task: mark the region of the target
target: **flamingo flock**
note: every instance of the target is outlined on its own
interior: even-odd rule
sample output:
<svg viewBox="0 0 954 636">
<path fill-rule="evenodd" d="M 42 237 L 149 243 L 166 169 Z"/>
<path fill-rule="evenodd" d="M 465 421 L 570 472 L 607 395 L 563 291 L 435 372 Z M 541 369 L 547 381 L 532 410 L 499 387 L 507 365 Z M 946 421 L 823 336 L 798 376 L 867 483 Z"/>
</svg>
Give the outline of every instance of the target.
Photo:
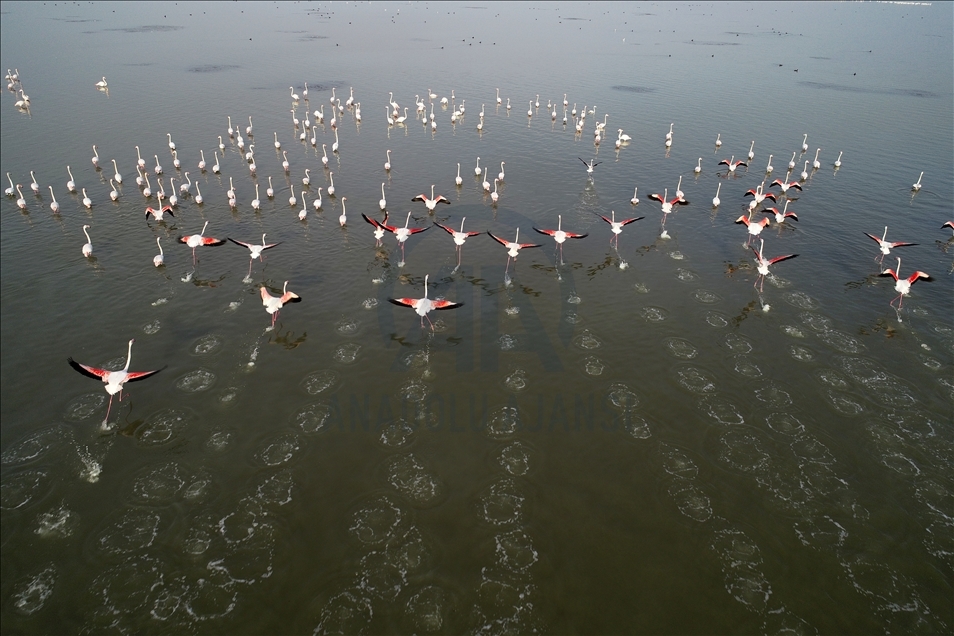
<svg viewBox="0 0 954 636">
<path fill-rule="evenodd" d="M 312 158 L 320 161 L 320 166 L 296 166 L 296 171 L 302 170 L 300 201 L 291 182 L 291 162 L 299 160 L 288 155 L 295 148 L 282 145 L 275 130 L 272 145 L 288 184 L 288 203 L 302 223 L 308 222 L 308 203 L 306 195 L 311 196 L 315 213 L 323 212 L 322 190 L 325 190 L 333 205 L 338 203 L 331 163 L 341 167 L 352 147 L 342 125 L 346 114 L 351 113 L 355 126 L 360 126 L 360 102 L 356 101 L 353 86 L 349 98 L 343 105 L 332 89 L 330 131 L 325 130 L 323 105 L 312 112 L 308 112 L 310 95 L 307 86 L 300 96 L 293 85 L 284 99 L 292 100 L 292 122 L 301 146 L 315 148 L 320 144 L 323 151 Z M 794 151 L 786 175 L 765 185 L 774 168 L 770 155 L 760 183 L 744 192 L 743 197 L 752 197 L 746 205 L 738 204 L 746 210 L 734 222 L 746 226 L 748 239 L 745 244 L 754 257 L 756 276 L 754 284 L 761 296 L 771 265 L 797 257 L 795 253 L 772 257 L 766 257 L 763 231 L 773 224 L 781 228 L 789 220 L 798 221 L 797 213 L 788 211 L 789 204 L 797 200 L 791 194 L 806 191 L 813 173 L 821 168 L 821 148 L 817 148 L 812 161 L 804 161 L 804 168 L 798 180 L 790 179 L 800 151 Z M 465 216 L 460 218 L 458 230 L 445 218 L 435 216 L 439 204 L 452 204 L 448 197 L 437 193 L 438 182 L 432 183 L 430 194 L 417 194 L 410 201 L 425 203 L 427 224 L 410 227 L 412 212 L 407 212 L 404 226 L 389 225 L 389 210 L 392 206 L 385 195 L 385 187 L 400 176 L 401 154 L 394 153 L 398 164 L 392 164 L 392 150 L 387 149 L 384 167 L 385 181 L 380 181 L 381 196 L 378 205 L 384 216 L 380 221 L 362 211 L 361 216 L 371 225 L 376 248 L 381 248 L 387 232 L 394 236 L 401 252 L 399 267 L 405 266 L 405 246 L 408 240 L 435 225 L 451 236 L 457 261 L 453 273 L 459 271 L 462 261 L 462 248 L 467 240 L 485 233 L 506 249 L 505 282 L 509 284 L 510 265 L 515 263 L 521 250 L 541 246 L 535 243 L 519 242 L 520 227 L 514 227 L 514 240 L 508 240 L 488 229 L 464 231 Z M 172 133 L 164 133 L 176 175 L 169 180 L 170 192 L 166 191 L 164 171 L 158 152 L 153 154 L 154 164 L 150 170 L 139 145 L 134 146 L 136 181 L 141 193 L 149 205 L 144 210 L 144 216 L 164 226 L 167 216 L 176 220 L 175 210 L 186 217 L 201 208 L 178 207 L 191 200 L 197 206 L 211 202 L 203 199 L 198 182 L 191 179 L 188 171 L 178 177 L 187 149 L 173 142 Z M 212 173 L 221 175 L 229 148 L 223 139 L 227 139 L 245 160 L 249 172 L 235 185 L 235 175 L 230 176 L 226 200 L 233 213 L 238 213 L 245 204 L 256 214 L 263 214 L 256 173 L 259 167 L 256 161 L 252 116 L 248 115 L 247 144 L 237 126 L 233 126 L 231 115 L 227 115 L 226 135 L 214 135 Z M 415 99 L 415 114 L 409 115 L 409 108 L 400 106 L 391 92 L 386 106 L 387 128 L 420 125 L 432 136 L 437 134 L 436 103 L 440 111 L 450 111 L 451 126 L 461 124 L 466 116 L 465 100 L 461 99 L 458 104 L 455 94 L 440 99 L 429 88 L 422 99 L 420 95 Z M 276 247 L 280 242 L 266 243 L 264 231 L 260 245 L 230 237 L 219 238 L 204 235 L 212 220 L 204 220 L 202 230 L 193 234 L 178 236 L 177 241 L 192 249 L 193 268 L 198 265 L 197 248 L 221 245 L 229 241 L 249 250 L 249 264 L 245 282 L 250 282 L 254 259 L 263 260 L 265 251 Z M 108 371 L 69 361 L 77 371 L 103 381 L 110 396 L 107 419 L 113 394 L 121 393 L 124 383 L 149 377 L 159 371 L 133 372 L 128 371 L 132 345 L 130 340 L 126 366 L 122 371 Z M 391 303 L 412 308 L 420 315 L 422 328 L 426 319 L 434 329 L 428 315 L 431 311 L 458 308 L 462 303 L 429 298 L 429 275 L 424 278 L 423 298 L 390 298 Z M 504 197 L 505 161 L 500 161 L 500 172 L 490 183 L 487 166 L 481 166 L 481 159 L 477 156 L 474 171 L 475 181 L 493 210 Z M 570 118 L 567 114 L 569 102 L 564 94 L 563 127 L 571 126 L 577 137 L 582 133 L 588 113 L 595 121 L 593 148 L 598 149 L 609 115 L 604 112 L 602 122 L 597 118 L 595 106 L 577 111 L 575 103 Z M 103 144 L 95 144 L 91 161 L 94 170 L 101 173 L 102 165 L 112 164 L 113 174 L 100 181 L 109 181 L 109 199 L 118 203 L 125 198 L 119 159 L 100 154 Z M 671 198 L 668 187 L 663 188 L 663 194 L 652 193 L 648 197 L 660 203 L 662 215 L 660 239 L 671 239 L 666 227 L 667 218 L 679 207 L 689 205 L 680 176 Z M 273 328 L 284 305 L 301 301 L 301 296 L 288 290 L 287 280 L 279 295 L 273 295 L 264 283 L 258 289 Z M 932 280 L 926 272 L 916 271 L 906 278 L 900 274 L 900 258 L 897 267 L 879 272 L 881 276 L 893 277 L 898 296 L 889 303 L 900 312 L 904 297 L 910 295 L 912 287 L 918 280 Z M 719 177 L 746 178 L 755 154 L 755 141 L 751 141 L 744 160 L 736 160 L 735 156 L 721 159 L 717 164 L 726 168 Z M 559 266 L 563 266 L 563 247 L 568 239 L 585 239 L 590 233 L 563 231 L 561 214 L 557 214 L 557 228 L 531 228 L 554 239 Z M 625 227 L 645 217 L 639 215 L 617 220 L 614 209 L 607 214 L 596 212 L 596 216 L 608 225 L 609 243 L 619 253 L 619 236 Z M 82 186 L 68 164 L 66 190 L 70 193 L 83 192 L 79 202 L 93 215 L 94 206 L 87 190 L 95 187 L 84 175 Z M 24 214 L 29 214 L 31 205 L 23 193 L 23 188 L 7 173 L 9 185 L 5 192 Z M 880 254 L 879 263 L 895 248 L 917 245 L 909 242 L 888 241 L 886 226 L 881 237 L 865 232 L 868 237 L 877 242 Z M 589 187 L 593 187 L 595 168 L 603 163 L 595 156 L 589 160 L 578 158 L 584 164 Z M 619 127 L 614 152 L 626 152 L 634 139 Z M 159 252 L 152 260 L 156 268 L 163 268 L 174 255 L 165 253 L 157 235 L 156 242 Z M 89 231 L 93 227 L 91 220 L 81 227 L 87 239 L 81 250 L 84 257 L 92 258 L 93 249 Z M 34 170 L 30 170 L 30 188 L 35 199 L 42 199 L 44 189 Z M 51 198 L 50 209 L 55 216 L 69 213 L 55 197 L 53 185 L 47 185 Z M 255 196 L 246 204 L 240 203 L 240 191 L 245 191 L 246 179 L 252 179 Z M 208 167 L 203 147 L 194 154 L 199 174 L 205 175 Z M 458 161 L 456 175 L 450 173 L 459 196 L 464 183 Z M 554 126 L 558 126 L 557 104 L 551 100 L 546 107 Z M 342 197 L 339 224 L 347 231 L 346 197 Z M 532 118 L 540 106 L 539 95 L 529 101 L 528 118 Z M 674 122 L 663 140 L 668 153 L 674 142 Z M 703 172 L 701 157 L 696 164 L 685 166 L 697 179 Z M 723 202 L 720 182 L 711 203 L 716 211 Z M 483 104 L 479 113 L 478 135 L 484 131 L 484 121 L 488 114 Z M 319 135 L 334 135 L 330 157 Z M 276 193 L 271 176 L 268 176 L 267 201 L 273 201 Z M 786 199 L 782 211 L 774 207 L 761 208 L 766 201 L 777 203 L 782 198 Z M 922 172 L 910 190 L 916 195 L 924 184 Z M 637 186 L 631 198 L 625 199 L 635 208 L 639 203 Z M 836 172 L 842 168 L 843 154 L 839 152 L 833 166 Z M 303 99 L 305 103 L 304 121 L 298 120 L 297 111 Z M 499 106 L 504 102 L 497 88 L 492 102 Z M 806 133 L 799 149 L 803 156 L 808 150 Z M 315 175 L 323 175 L 327 185 L 317 187 Z M 717 153 L 724 143 L 719 132 L 715 144 Z M 155 193 L 149 179 L 149 172 L 158 180 Z M 19 87 L 17 91 L 28 108 L 29 100 Z M 759 239 L 759 248 L 749 247 L 753 239 Z M 944 227 L 954 227 L 954 222 L 947 222 Z M 505 114 L 509 115 L 509 97 Z"/>
</svg>

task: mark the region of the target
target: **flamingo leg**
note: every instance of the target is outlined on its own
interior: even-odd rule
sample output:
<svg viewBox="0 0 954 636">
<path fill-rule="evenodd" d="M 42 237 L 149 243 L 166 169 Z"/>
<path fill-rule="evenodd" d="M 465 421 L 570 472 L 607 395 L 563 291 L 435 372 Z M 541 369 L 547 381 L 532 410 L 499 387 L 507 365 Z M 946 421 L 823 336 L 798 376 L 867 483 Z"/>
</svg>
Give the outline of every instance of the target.
<svg viewBox="0 0 954 636">
<path fill-rule="evenodd" d="M 247 274 L 247 278 L 250 278 L 251 271 L 252 265 L 252 259 L 250 259 L 249 265 L 249 269 Z"/>
<path fill-rule="evenodd" d="M 108 422 L 108 418 L 110 413 L 113 396 L 111 394 L 110 396 L 109 402 L 108 404 L 107 413 L 102 424 L 104 426 L 106 426 Z"/>
<path fill-rule="evenodd" d="M 461 246 L 457 246 L 457 257 L 458 255 L 457 264 L 457 268 L 459 268 L 461 264 Z"/>
</svg>

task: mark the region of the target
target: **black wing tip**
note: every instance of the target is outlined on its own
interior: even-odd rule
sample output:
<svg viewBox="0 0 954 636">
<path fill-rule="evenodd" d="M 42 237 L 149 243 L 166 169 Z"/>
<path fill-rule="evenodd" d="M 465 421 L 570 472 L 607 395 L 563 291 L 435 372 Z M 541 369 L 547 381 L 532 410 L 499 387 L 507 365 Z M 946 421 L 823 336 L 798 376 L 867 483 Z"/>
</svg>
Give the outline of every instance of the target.
<svg viewBox="0 0 954 636">
<path fill-rule="evenodd" d="M 391 303 L 395 305 L 403 307 L 407 307 L 407 305 L 403 303 L 396 299 L 390 298 L 386 299 Z"/>
<path fill-rule="evenodd" d="M 286 302 L 282 304 L 298 303 L 302 301 L 302 298 L 296 294 L 296 296 L 292 298 L 291 298 Z"/>
<path fill-rule="evenodd" d="M 132 378 L 127 379 L 126 382 L 134 382 L 146 379 L 158 373 L 167 368 L 168 364 L 159 369 L 154 370 L 146 373 L 147 374 Z"/>
<path fill-rule="evenodd" d="M 79 363 L 75 361 L 72 357 L 68 357 L 68 362 L 70 366 L 83 375 L 96 380 L 101 380 L 102 378 L 92 373 L 86 369 Z"/>
</svg>

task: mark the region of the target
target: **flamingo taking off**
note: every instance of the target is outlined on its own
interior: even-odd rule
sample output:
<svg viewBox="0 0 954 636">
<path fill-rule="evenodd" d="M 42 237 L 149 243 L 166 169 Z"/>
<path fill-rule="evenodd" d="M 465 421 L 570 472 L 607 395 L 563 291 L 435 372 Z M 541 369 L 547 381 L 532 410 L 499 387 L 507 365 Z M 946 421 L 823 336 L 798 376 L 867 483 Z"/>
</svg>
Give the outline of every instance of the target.
<svg viewBox="0 0 954 636">
<path fill-rule="evenodd" d="M 519 228 L 517 228 L 514 242 L 510 242 L 493 234 L 489 230 L 487 234 L 496 241 L 508 249 L 508 253 L 507 270 L 509 270 L 510 261 L 516 259 L 521 249 L 526 248 L 542 247 L 540 244 L 523 243 L 519 243 Z"/>
<path fill-rule="evenodd" d="M 887 269 L 880 273 L 880 276 L 892 276 L 895 280 L 895 291 L 899 292 L 899 295 L 889 303 L 892 307 L 895 300 L 899 302 L 897 308 L 899 311 L 903 301 L 903 297 L 909 294 L 911 287 L 918 279 L 922 278 L 928 281 L 934 280 L 930 275 L 922 271 L 916 271 L 907 278 L 899 278 L 901 259 L 897 258 L 898 262 L 897 270 Z"/>
<path fill-rule="evenodd" d="M 757 251 L 753 246 L 751 249 L 755 255 L 758 274 L 754 286 L 759 288 L 760 294 L 763 290 L 765 277 L 769 274 L 769 266 L 775 263 L 797 257 L 799 254 L 790 254 L 767 259 L 763 255 L 764 239 L 760 239 L 760 246 Z"/>
<path fill-rule="evenodd" d="M 282 295 L 277 297 L 271 295 L 264 284 L 260 289 L 263 305 L 268 313 L 272 316 L 271 326 L 273 329 L 279 312 L 285 304 L 300 302 L 301 298 L 296 294 L 287 290 L 288 281 L 286 280 L 283 287 Z"/>
<path fill-rule="evenodd" d="M 247 248 L 250 252 L 249 270 L 247 276 L 250 277 L 252 261 L 257 258 L 261 261 L 263 260 L 263 252 L 280 244 L 280 242 L 271 244 L 266 244 L 265 241 L 266 234 L 263 233 L 261 245 L 248 243 L 236 240 L 229 237 L 228 240 L 237 245 Z"/>
<path fill-rule="evenodd" d="M 733 156 L 728 160 L 723 159 L 719 163 L 719 165 L 727 165 L 730 173 L 734 173 L 739 166 L 748 166 L 747 162 L 739 160 L 740 161 L 735 161 Z"/>
<path fill-rule="evenodd" d="M 187 245 L 192 248 L 193 254 L 193 264 L 196 265 L 196 256 L 195 251 L 198 246 L 219 246 L 225 243 L 225 239 L 219 239 L 211 237 L 205 237 L 204 233 L 210 221 L 206 221 L 201 232 L 197 234 L 178 237 L 178 241 Z"/>
<path fill-rule="evenodd" d="M 532 228 L 538 233 L 550 236 L 555 240 L 560 255 L 561 265 L 563 261 L 562 254 L 562 247 L 567 238 L 578 239 L 584 238 L 589 235 L 585 233 L 582 234 L 562 231 L 562 215 L 558 215 L 558 227 L 556 230 L 550 229 L 541 229 L 534 227 Z"/>
<path fill-rule="evenodd" d="M 158 210 L 151 207 L 145 208 L 145 215 L 147 218 L 151 214 L 157 222 L 162 222 L 165 214 L 167 214 L 174 217 L 173 210 L 169 204 L 165 206 L 160 206 Z"/>
<path fill-rule="evenodd" d="M 887 226 L 885 226 L 883 236 L 880 238 L 866 232 L 865 235 L 878 243 L 881 252 L 881 256 L 878 260 L 879 263 L 883 261 L 884 256 L 889 255 L 892 248 L 906 246 L 915 246 L 915 243 L 903 242 L 890 242 L 886 240 Z"/>
<path fill-rule="evenodd" d="M 581 158 L 579 158 L 584 164 L 587 168 L 587 174 L 592 175 L 594 171 L 595 166 L 596 166 L 603 162 L 595 162 L 595 159 L 587 162 Z"/>
<path fill-rule="evenodd" d="M 401 246 L 402 254 L 402 259 L 398 266 L 403 266 L 404 262 L 404 245 L 406 241 L 411 235 L 425 231 L 430 228 L 429 226 L 425 227 L 415 228 L 409 227 L 409 223 L 411 212 L 409 211 L 406 219 L 406 223 L 404 227 L 389 226 L 385 224 L 381 223 L 381 227 L 395 235 L 398 242 Z"/>
<path fill-rule="evenodd" d="M 423 320 L 427 318 L 433 332 L 434 326 L 427 314 L 433 310 L 444 310 L 453 309 L 462 306 L 464 303 L 457 303 L 441 299 L 432 300 L 428 298 L 428 293 L 427 288 L 429 275 L 425 275 L 425 281 L 424 298 L 388 298 L 388 301 L 395 305 L 413 308 L 418 315 L 421 316 L 421 326 L 424 326 Z"/>
<path fill-rule="evenodd" d="M 441 228 L 453 237 L 456 248 L 458 258 L 455 270 L 461 266 L 461 249 L 467 238 L 483 233 L 481 232 L 465 232 L 463 228 L 466 217 L 463 217 L 461 223 L 461 228 L 459 232 L 438 222 L 433 223 Z"/>
<path fill-rule="evenodd" d="M 442 195 L 437 195 L 435 198 L 435 185 L 432 183 L 431 197 L 429 198 L 424 194 L 420 194 L 411 199 L 412 202 L 417 201 L 423 201 L 430 212 L 435 210 L 438 203 L 444 203 L 449 204 L 451 203 L 447 198 Z"/>
<path fill-rule="evenodd" d="M 786 200 L 783 210 L 780 212 L 774 207 L 769 208 L 762 210 L 762 213 L 774 215 L 774 219 L 777 224 L 784 223 L 786 218 L 791 218 L 796 221 L 798 221 L 797 215 L 793 212 L 787 212 L 787 208 L 790 202 L 789 200 Z"/>
<path fill-rule="evenodd" d="M 642 219 L 646 217 L 637 217 L 625 219 L 618 222 L 615 219 L 615 211 L 611 211 L 611 217 L 607 217 L 598 214 L 599 217 L 610 225 L 613 236 L 609 241 L 614 242 L 618 245 L 618 238 L 621 233 L 624 226 Z"/>
<path fill-rule="evenodd" d="M 128 349 L 126 363 L 123 369 L 116 371 L 112 371 L 83 364 L 76 362 L 72 357 L 68 358 L 68 363 L 77 371 L 86 376 L 103 382 L 110 398 L 106 416 L 102 424 L 104 428 L 108 422 L 112 399 L 116 393 L 120 393 L 120 402 L 122 398 L 122 391 L 125 383 L 142 380 L 158 373 L 161 369 L 139 372 L 129 372 L 132 346 L 135 340 L 131 338 Z"/>
<path fill-rule="evenodd" d="M 749 236 L 745 245 L 747 247 L 752 238 L 758 236 L 764 227 L 770 224 L 770 218 L 764 218 L 757 222 L 752 222 L 747 215 L 742 215 L 734 222 L 737 223 L 745 224 L 747 228 Z"/>
<path fill-rule="evenodd" d="M 380 247 L 382 244 L 382 239 L 385 232 L 384 225 L 388 222 L 389 214 L 386 210 L 383 222 L 379 222 L 363 213 L 362 216 L 366 222 L 370 224 L 375 228 L 373 235 L 376 240 L 376 247 Z"/>
<path fill-rule="evenodd" d="M 777 185 L 779 186 L 783 194 L 787 193 L 787 189 L 793 188 L 802 191 L 803 189 L 799 182 L 795 181 L 787 182 L 782 179 L 776 179 L 771 183 L 769 187 Z"/>
</svg>

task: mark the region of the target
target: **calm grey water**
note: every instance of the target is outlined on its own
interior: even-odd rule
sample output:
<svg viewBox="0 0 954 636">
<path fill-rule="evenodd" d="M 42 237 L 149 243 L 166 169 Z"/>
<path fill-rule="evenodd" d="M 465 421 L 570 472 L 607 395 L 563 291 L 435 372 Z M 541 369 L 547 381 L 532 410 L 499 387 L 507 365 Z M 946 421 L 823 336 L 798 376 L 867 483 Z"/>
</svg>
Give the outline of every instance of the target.
<svg viewBox="0 0 954 636">
<path fill-rule="evenodd" d="M 3 200 L 2 226 L 2 623 L 8 632 L 323 633 L 945 633 L 954 628 L 954 487 L 952 234 L 940 226 L 954 217 L 954 11 L 949 4 L 533 4 L 4 4 L 0 67 L 17 69 L 31 107 L 18 111 L 8 91 L 2 109 L 2 167 L 26 192 Z M 799 254 L 775 265 L 760 294 L 745 227 L 732 222 L 749 209 L 745 191 L 784 177 L 791 153 L 810 174 L 788 199 L 799 220 L 764 228 L 765 256 Z M 459 268 L 452 238 L 436 227 L 408 239 L 404 259 L 392 235 L 378 248 L 361 212 L 379 219 L 382 181 L 392 224 L 447 225 L 543 244 L 523 251 L 506 274 L 507 251 L 484 234 L 467 239 Z M 151 173 L 158 155 L 166 190 L 189 172 L 205 203 L 186 198 L 163 224 L 142 217 L 148 200 L 134 182 L 137 144 Z M 133 337 L 132 370 L 164 369 L 115 400 L 104 432 L 107 393 L 65 361 L 119 369 Z M 878 246 L 862 232 L 883 235 L 919 245 L 894 249 L 883 265 L 929 273 L 895 311 L 893 280 L 879 276 Z M 282 243 L 248 268 L 248 251 L 232 244 L 192 251 L 175 237 L 197 233 L 208 220 L 207 236 Z M 422 297 L 426 275 L 429 295 L 465 304 L 433 315 L 434 332 L 388 297 Z M 283 308 L 273 331 L 258 289 L 279 293 L 285 281 L 303 300 Z M 349 108 L 337 116 L 338 153 L 331 153 L 332 87 L 344 105 L 352 87 L 363 121 Z M 564 244 L 562 263 L 551 239 L 531 230 L 557 226 L 590 236 Z M 473 173 L 479 157 L 491 180 L 506 161 L 496 206 Z M 680 177 L 686 201 L 665 221 L 652 193 L 674 194 Z M 415 119 L 415 98 L 431 91 L 437 131 Z M 293 121 L 322 107 L 326 117 L 302 143 Z M 591 110 L 580 133 L 562 122 L 564 93 L 572 108 Z M 254 150 L 255 177 L 228 131 L 228 116 Z M 616 246 L 600 214 L 644 218 L 625 227 Z M 431 187 L 452 201 L 432 213 L 411 198 Z M 390 127 L 384 116 L 391 92 L 409 121 Z M 751 165 L 730 175 L 720 159 L 745 158 L 754 140 Z M 118 202 L 109 201 L 114 157 L 123 178 Z M 93 207 L 66 189 L 68 165 Z M 308 215 L 299 221 L 301 181 L 308 167 Z M 220 134 L 225 147 L 219 176 L 211 171 Z M 171 134 L 183 169 L 174 170 L 166 134 Z M 606 118 L 605 138 L 594 145 L 595 122 Z M 88 223 L 94 257 L 81 256 Z M 166 266 L 152 267 L 159 236 Z M 617 128 L 633 138 L 615 149 Z M 49 184 L 62 207 L 51 214 Z M 600 162 L 589 177 L 580 160 Z M 323 209 L 310 207 L 321 186 Z M 96 143 L 101 171 L 89 161 Z M 238 203 L 229 209 L 230 177 Z M 93 86 L 105 74 L 109 93 Z"/>
</svg>

